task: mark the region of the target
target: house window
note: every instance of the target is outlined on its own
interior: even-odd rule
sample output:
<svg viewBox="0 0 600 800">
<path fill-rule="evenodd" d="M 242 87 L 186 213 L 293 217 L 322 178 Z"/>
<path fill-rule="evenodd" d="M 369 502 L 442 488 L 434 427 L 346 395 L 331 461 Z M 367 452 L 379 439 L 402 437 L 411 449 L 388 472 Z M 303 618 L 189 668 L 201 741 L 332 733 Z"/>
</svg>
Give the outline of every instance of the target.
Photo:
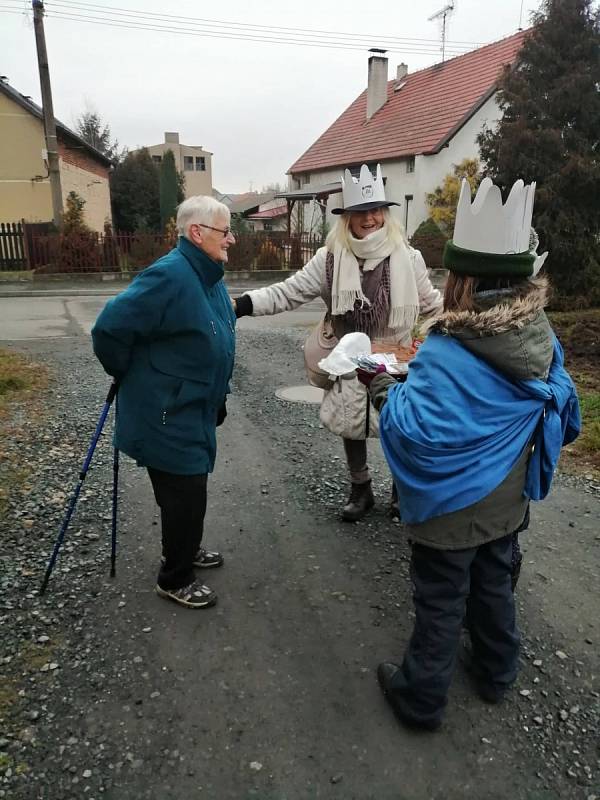
<svg viewBox="0 0 600 800">
<path fill-rule="evenodd" d="M 196 157 L 195 162 L 195 167 L 196 171 L 205 171 L 206 167 L 205 164 L 205 157 Z"/>
<path fill-rule="evenodd" d="M 415 170 L 415 156 L 410 156 L 406 161 L 406 172 L 409 173 L 413 173 Z"/>
<path fill-rule="evenodd" d="M 273 229 L 273 222 L 270 220 L 265 220 L 263 224 L 263 230 L 266 231 L 272 231 Z"/>
<path fill-rule="evenodd" d="M 162 156 L 160 155 L 152 155 L 152 161 L 156 164 L 160 164 L 162 161 Z"/>
<path fill-rule="evenodd" d="M 192 156 L 184 156 L 184 170 L 187 171 L 193 171 L 194 169 L 194 157 Z"/>
<path fill-rule="evenodd" d="M 301 182 L 302 186 L 304 186 L 310 184 L 310 174 L 303 174 L 301 177 Z"/>
<path fill-rule="evenodd" d="M 405 231 L 408 231 L 409 214 L 410 208 L 411 203 L 413 199 L 413 195 L 405 195 L 404 218 L 404 225 Z"/>
</svg>

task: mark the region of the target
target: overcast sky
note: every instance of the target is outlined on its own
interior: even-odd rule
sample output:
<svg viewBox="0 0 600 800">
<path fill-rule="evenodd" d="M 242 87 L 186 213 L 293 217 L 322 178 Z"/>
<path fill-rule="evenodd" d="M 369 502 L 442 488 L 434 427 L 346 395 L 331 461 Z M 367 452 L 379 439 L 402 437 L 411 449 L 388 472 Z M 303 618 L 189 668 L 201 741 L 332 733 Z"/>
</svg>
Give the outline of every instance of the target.
<svg viewBox="0 0 600 800">
<path fill-rule="evenodd" d="M 113 136 L 129 148 L 160 143 L 166 130 L 179 132 L 182 144 L 200 145 L 213 153 L 213 185 L 223 193 L 259 189 L 271 182 L 283 182 L 287 169 L 366 87 L 368 47 L 382 46 L 384 36 L 406 40 L 389 49 L 391 79 L 399 62 L 406 62 L 411 72 L 439 61 L 440 24 L 427 18 L 447 5 L 447 0 L 381 0 L 377 3 L 366 0 L 304 0 L 292 3 L 279 0 L 230 0 L 225 4 L 200 4 L 195 0 L 176 0 L 168 4 L 154 0 L 97 0 L 97 7 L 76 0 L 47 1 L 45 24 L 55 115 L 70 127 L 84 109 L 96 110 L 110 126 Z M 448 48 L 453 52 L 510 35 L 518 29 L 521 13 L 524 28 L 540 3 L 525 0 L 457 0 L 448 24 Z M 30 3 L 23 0 L 0 0 L 0 9 L 12 8 L 17 14 L 0 10 L 0 71 L 15 89 L 41 102 Z M 241 24 L 232 28 L 242 36 L 259 33 L 260 26 L 337 32 L 336 41 L 352 41 L 355 49 L 272 43 L 197 35 L 199 19 Z M 195 35 L 107 26 L 94 21 L 78 21 L 50 16 L 52 12 L 97 17 L 98 9 L 113 10 L 137 12 L 119 18 L 149 24 L 149 13 L 169 16 L 160 25 L 181 26 Z M 281 31 L 278 35 L 313 40 L 314 36 Z M 356 39 L 344 38 L 338 34 L 353 34 Z"/>
</svg>

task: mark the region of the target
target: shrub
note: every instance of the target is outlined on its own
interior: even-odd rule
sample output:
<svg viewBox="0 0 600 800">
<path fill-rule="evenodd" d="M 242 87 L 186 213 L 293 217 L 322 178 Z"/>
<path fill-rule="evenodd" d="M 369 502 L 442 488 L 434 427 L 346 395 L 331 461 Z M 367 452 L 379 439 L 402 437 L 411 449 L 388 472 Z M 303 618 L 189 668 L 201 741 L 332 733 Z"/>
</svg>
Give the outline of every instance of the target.
<svg viewBox="0 0 600 800">
<path fill-rule="evenodd" d="M 165 242 L 171 249 L 176 247 L 179 235 L 178 230 L 176 225 L 176 221 L 175 217 L 171 217 L 167 222 L 165 229 L 164 236 Z"/>
<path fill-rule="evenodd" d="M 290 251 L 290 264 L 289 262 L 290 269 L 301 269 L 304 265 L 301 241 L 299 236 L 292 236 L 290 243 L 291 244 Z"/>
<path fill-rule="evenodd" d="M 428 268 L 435 269 L 443 268 L 443 252 L 447 237 L 440 229 L 433 219 L 429 218 L 419 226 L 411 238 L 410 242 L 413 247 L 421 251 L 426 264 Z"/>
<path fill-rule="evenodd" d="M 254 265 L 256 269 L 281 269 L 283 265 L 283 257 L 281 252 L 271 240 L 268 237 L 261 246 Z"/>
<path fill-rule="evenodd" d="M 99 250 L 98 235 L 85 224 L 83 213 L 85 202 L 76 192 L 71 191 L 66 199 L 66 210 L 62 216 L 60 233 L 52 238 L 50 249 L 50 271 L 62 273 L 97 271 L 101 270 L 101 254 Z"/>
<path fill-rule="evenodd" d="M 114 236 L 112 225 L 110 221 L 106 219 L 104 224 L 104 228 L 102 246 L 102 257 L 103 269 L 106 271 L 112 271 L 118 268 L 120 261 L 120 255 L 117 241 Z"/>
<path fill-rule="evenodd" d="M 140 270 L 145 268 L 164 255 L 171 249 L 168 243 L 161 237 L 142 229 L 135 232 L 131 245 L 129 253 L 128 264 L 129 268 L 135 270 Z"/>
</svg>

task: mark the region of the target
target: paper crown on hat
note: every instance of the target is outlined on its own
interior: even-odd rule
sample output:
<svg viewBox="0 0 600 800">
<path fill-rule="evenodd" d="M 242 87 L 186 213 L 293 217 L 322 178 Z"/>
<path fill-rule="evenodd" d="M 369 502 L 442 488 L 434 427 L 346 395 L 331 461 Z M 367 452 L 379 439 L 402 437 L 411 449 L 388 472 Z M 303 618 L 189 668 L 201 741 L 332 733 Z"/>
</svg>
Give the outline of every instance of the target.
<svg viewBox="0 0 600 800">
<path fill-rule="evenodd" d="M 331 209 L 333 214 L 340 214 L 351 211 L 365 211 L 371 209 L 390 206 L 399 204 L 386 200 L 383 180 L 380 164 L 376 168 L 376 173 L 374 177 L 367 164 L 361 166 L 359 177 L 355 178 L 347 168 L 341 180 L 342 188 L 343 207 Z"/>
<path fill-rule="evenodd" d="M 455 273 L 481 277 L 528 277 L 537 274 L 547 257 L 547 252 L 539 256 L 530 247 L 531 225 L 536 183 L 525 185 L 521 178 L 515 182 L 504 205 L 500 190 L 487 176 L 481 183 L 473 202 L 471 202 L 471 188 L 467 180 L 463 179 L 457 208 L 453 240 L 447 243 L 444 252 L 444 266 Z"/>
</svg>

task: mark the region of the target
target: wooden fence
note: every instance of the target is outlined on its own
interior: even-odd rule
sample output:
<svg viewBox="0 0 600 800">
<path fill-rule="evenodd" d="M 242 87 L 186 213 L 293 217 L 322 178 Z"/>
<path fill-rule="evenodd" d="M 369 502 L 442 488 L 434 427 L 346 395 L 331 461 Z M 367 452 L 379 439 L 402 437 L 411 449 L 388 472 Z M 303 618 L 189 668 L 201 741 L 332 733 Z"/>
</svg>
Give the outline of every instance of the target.
<svg viewBox="0 0 600 800">
<path fill-rule="evenodd" d="M 176 243 L 161 234 L 141 232 L 133 233 L 98 233 L 93 231 L 57 232 L 50 223 L 0 223 L 0 270 L 32 270 L 45 274 L 65 273 L 132 272 L 141 270 L 170 250 Z M 315 253 L 322 244 L 321 238 L 310 234 L 290 235 L 286 232 L 254 232 L 236 235 L 236 243 L 229 248 L 228 271 L 245 270 L 285 270 L 301 268 Z"/>
<path fill-rule="evenodd" d="M 30 230 L 29 224 L 17 224 L 13 238 L 21 256 L 19 261 L 12 258 L 2 262 L 0 269 L 32 269 L 41 274 L 120 272 L 135 272 L 144 268 L 169 251 L 176 244 L 161 234 L 141 232 L 135 233 L 100 233 L 89 231 L 59 233 L 43 228 Z M 322 243 L 321 238 L 307 234 L 289 236 L 286 232 L 256 232 L 236 236 L 236 244 L 229 247 L 229 259 L 226 267 L 227 271 L 248 270 L 287 270 L 300 268 L 313 256 Z"/>
<path fill-rule="evenodd" d="M 28 260 L 22 222 L 14 222 L 12 223 L 0 223 L 0 271 L 19 270 L 23 270 L 28 269 Z"/>
<path fill-rule="evenodd" d="M 312 257 L 323 243 L 320 237 L 309 234 L 299 234 L 291 235 L 286 232 L 278 231 L 274 232 L 257 232 L 240 234 L 236 236 L 236 244 L 229 248 L 227 270 L 255 270 L 299 269 Z"/>
<path fill-rule="evenodd" d="M 173 245 L 163 235 L 150 233 L 136 233 L 102 234 L 91 231 L 79 231 L 68 233 L 52 233 L 33 236 L 29 255 L 30 267 L 40 274 L 120 272 L 135 272 L 145 268 L 170 250 Z"/>
</svg>

